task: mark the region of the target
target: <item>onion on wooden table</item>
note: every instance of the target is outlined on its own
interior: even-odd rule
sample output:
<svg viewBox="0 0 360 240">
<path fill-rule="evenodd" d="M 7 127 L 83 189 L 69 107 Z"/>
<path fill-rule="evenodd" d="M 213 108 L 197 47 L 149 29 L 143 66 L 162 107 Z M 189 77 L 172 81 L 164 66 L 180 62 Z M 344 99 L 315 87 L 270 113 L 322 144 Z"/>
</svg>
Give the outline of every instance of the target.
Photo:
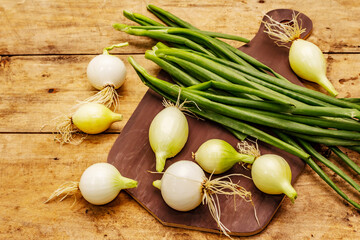
<svg viewBox="0 0 360 240">
<path fill-rule="evenodd" d="M 259 219 L 265 205 L 258 204 L 267 199 L 278 199 L 281 205 L 272 215 L 272 220 L 263 230 L 245 239 L 316 239 L 356 239 L 360 238 L 359 211 L 340 194 L 359 204 L 359 146 L 324 146 L 335 143 L 354 144 L 354 132 L 360 132 L 358 108 L 331 105 L 340 102 L 347 106 L 359 106 L 360 81 L 359 26 L 360 6 L 357 1 L 292 1 L 288 0 L 240 1 L 196 1 L 180 0 L 166 3 L 156 0 L 150 2 L 136 1 L 53 1 L 0 1 L 0 19 L 3 24 L 0 30 L 0 163 L 0 239 L 197 239 L 202 240 L 229 239 L 219 229 L 207 206 L 200 205 L 189 212 L 175 211 L 165 203 L 159 190 L 152 186 L 152 181 L 164 177 L 164 172 L 176 161 L 176 157 L 167 159 L 162 173 L 156 172 L 154 151 L 136 143 L 136 152 L 131 152 L 133 143 L 138 141 L 125 129 L 132 123 L 134 132 L 144 135 L 149 147 L 148 132 L 151 120 L 146 114 L 139 115 L 149 123 L 145 130 L 130 120 L 147 89 L 127 60 L 130 56 L 152 76 L 169 79 L 166 71 L 187 96 L 197 96 L 226 105 L 232 103 L 237 110 L 253 104 L 252 114 L 284 122 L 295 121 L 319 129 L 330 129 L 335 136 L 311 137 L 305 132 L 293 132 L 289 130 L 274 131 L 272 135 L 291 147 L 294 139 L 298 146 L 291 149 L 299 153 L 305 150 L 313 156 L 309 161 L 316 170 L 307 165 L 291 183 L 298 195 L 295 202 L 283 195 L 260 194 L 263 199 L 254 198 Z M 276 94 L 279 88 L 268 82 L 255 80 L 266 72 L 286 85 L 285 73 L 277 74 L 284 62 L 277 60 L 277 53 L 284 54 L 289 62 L 289 48 L 279 46 L 261 30 L 266 38 L 276 51 L 269 54 L 262 46 L 256 45 L 263 53 L 254 60 L 237 51 L 240 46 L 249 56 L 253 56 L 252 48 L 245 47 L 253 41 L 262 23 L 264 14 L 273 9 L 292 9 L 304 14 L 313 21 L 313 30 L 306 40 L 318 46 L 326 62 L 326 76 L 338 93 L 336 102 L 319 106 L 324 102 L 300 93 L 293 94 L 288 89 Z M 102 98 L 109 102 L 102 104 L 114 113 L 122 115 L 122 120 L 111 124 L 105 131 L 95 134 L 89 133 L 80 145 L 62 144 L 52 141 L 59 131 L 54 124 L 43 127 L 64 112 L 75 126 L 78 116 L 74 115 L 78 103 L 91 99 L 103 88 L 91 85 L 87 72 L 88 64 L 96 57 L 122 60 L 117 70 L 126 68 L 126 76 L 121 87 L 104 87 L 118 96 Z M 95 205 L 83 198 L 77 182 L 72 188 L 76 194 L 76 201 L 69 196 L 59 203 L 61 197 L 44 204 L 53 191 L 68 181 L 79 181 L 85 169 L 92 165 L 105 162 L 119 134 L 128 134 L 122 145 L 126 148 L 127 164 L 132 170 L 128 172 L 119 171 L 122 175 L 138 182 L 137 187 L 120 191 L 113 200 L 105 204 Z M 194 119 L 194 115 L 188 116 L 189 130 L 188 141 L 178 155 L 183 159 L 190 160 L 201 144 L 191 145 L 194 139 L 209 140 L 221 130 L 237 138 L 224 138 L 237 150 L 237 143 L 249 137 L 252 128 L 236 120 L 187 103 L 199 119 Z M 185 59 L 170 55 L 170 48 L 180 48 L 188 53 L 195 53 L 190 48 L 197 48 L 196 55 L 241 73 L 243 82 L 254 81 L 251 85 L 269 91 L 261 96 L 222 89 L 231 86 L 229 82 L 213 83 L 227 78 Z M 163 203 L 163 208 L 179 217 L 189 213 L 189 221 L 199 221 L 190 214 L 199 213 L 214 231 L 210 232 L 168 226 L 132 197 L 133 192 L 145 186 L 152 192 L 142 191 L 145 198 L 155 198 Z M 245 204 L 249 209 L 245 216 L 252 227 L 257 226 L 252 205 L 238 197 L 218 195 L 220 200 L 226 200 L 230 204 L 220 206 L 222 223 L 229 229 L 247 224 L 237 222 L 242 216 L 239 210 Z M 193 121 L 209 122 L 206 117 L 227 122 L 226 129 L 221 126 L 201 138 L 192 127 Z M 144 36 L 135 36 L 113 29 L 116 23 L 122 24 L 123 30 L 150 36 L 157 32 L 162 38 L 161 43 Z M 232 165 L 229 171 L 244 173 L 251 178 L 250 163 Z M 303 80 L 303 84 L 309 89 L 329 95 L 322 86 Z M 149 156 L 151 166 L 143 171 L 139 164 L 140 156 Z M 316 171 L 325 173 L 333 182 L 325 182 Z M 114 44 L 126 42 L 130 45 L 111 49 Z M 239 185 L 251 183 L 249 178 L 240 178 Z M 150 177 L 146 183 L 137 177 L 143 174 Z M 158 113 L 162 110 L 162 97 L 158 97 Z M 75 127 L 82 138 L 87 130 Z M 255 186 L 250 190 L 256 197 L 260 191 Z M 234 235 L 228 232 L 233 239 L 244 239 Z M 101 53 L 104 48 L 108 49 L 109 55 Z M 220 177 L 213 173 L 211 180 Z M 174 105 L 179 94 L 174 94 Z M 268 140 L 281 143 L 269 136 Z M 228 219 L 237 214 L 237 220 Z M 115 109 L 114 98 L 119 102 Z M 170 44 L 165 38 L 175 41 Z M 307 99 L 307 104 L 298 104 Z M 223 54 L 218 51 L 227 48 Z M 246 128 L 246 134 L 239 131 Z M 116 159 L 122 159 L 120 152 Z M 256 71 L 246 63 L 256 67 Z M 290 64 L 287 71 L 292 72 Z M 303 27 L 310 28 L 303 22 Z M 262 137 L 267 135 L 257 132 Z"/>
</svg>

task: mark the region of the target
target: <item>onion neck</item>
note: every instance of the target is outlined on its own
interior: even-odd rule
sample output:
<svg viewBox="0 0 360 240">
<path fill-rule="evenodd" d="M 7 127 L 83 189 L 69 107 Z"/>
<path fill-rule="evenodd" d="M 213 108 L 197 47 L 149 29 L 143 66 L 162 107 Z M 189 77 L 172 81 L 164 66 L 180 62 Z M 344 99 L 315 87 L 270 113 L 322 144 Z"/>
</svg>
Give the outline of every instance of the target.
<svg viewBox="0 0 360 240">
<path fill-rule="evenodd" d="M 292 203 L 294 203 L 294 202 L 297 197 L 297 193 L 296 191 L 290 183 L 287 182 L 282 185 L 282 187 L 283 193 L 289 197 Z"/>
<path fill-rule="evenodd" d="M 116 186 L 120 188 L 121 189 L 126 189 L 133 188 L 137 187 L 137 181 L 134 180 L 129 178 L 124 177 L 120 175 L 117 179 L 116 184 Z"/>
<path fill-rule="evenodd" d="M 166 159 L 166 157 L 164 153 L 156 153 L 156 171 L 158 172 L 162 172 L 164 170 Z"/>
<path fill-rule="evenodd" d="M 121 121 L 123 118 L 122 114 L 117 113 L 113 112 L 112 115 L 112 122 Z"/>
<path fill-rule="evenodd" d="M 319 77 L 319 83 L 318 81 L 319 85 L 320 85 L 328 92 L 329 92 L 330 95 L 335 97 L 336 95 L 337 97 L 338 93 L 337 91 L 332 84 L 328 79 L 325 74 Z"/>
<path fill-rule="evenodd" d="M 111 50 L 114 48 L 123 47 L 123 46 L 127 46 L 129 45 L 128 42 L 124 42 L 124 43 L 115 44 L 110 46 L 103 49 L 103 55 L 110 55 L 109 52 Z"/>
<path fill-rule="evenodd" d="M 246 163 L 251 164 L 254 162 L 256 157 L 252 155 L 242 154 L 239 153 L 238 156 L 238 161 L 236 162 L 242 162 Z"/>
<path fill-rule="evenodd" d="M 161 190 L 161 180 L 157 180 L 153 181 L 152 185 L 158 189 Z"/>
</svg>

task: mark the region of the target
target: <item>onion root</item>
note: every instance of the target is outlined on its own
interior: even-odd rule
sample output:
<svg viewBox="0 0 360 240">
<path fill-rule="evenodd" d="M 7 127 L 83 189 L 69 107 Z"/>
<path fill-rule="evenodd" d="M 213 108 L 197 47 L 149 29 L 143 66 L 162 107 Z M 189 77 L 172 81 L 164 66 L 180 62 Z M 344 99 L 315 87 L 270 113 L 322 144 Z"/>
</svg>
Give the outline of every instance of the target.
<svg viewBox="0 0 360 240">
<path fill-rule="evenodd" d="M 297 14 L 293 13 L 292 19 L 288 22 L 284 23 L 279 22 L 267 15 L 265 16 L 270 20 L 268 21 L 263 21 L 263 23 L 266 29 L 264 32 L 268 34 L 271 39 L 275 40 L 275 42 L 278 46 L 282 46 L 289 47 L 285 45 L 285 44 L 293 41 L 300 38 L 300 35 L 306 31 L 306 28 L 302 28 L 301 23 L 299 24 L 298 20 L 297 20 L 299 13 Z"/>
<path fill-rule="evenodd" d="M 103 88 L 103 89 L 99 91 L 94 95 L 80 102 L 80 104 L 89 103 L 89 102 L 93 102 L 97 103 L 102 104 L 107 107 L 107 108 L 116 110 L 118 106 L 119 102 L 119 95 L 117 91 L 114 86 L 110 85 L 108 85 Z"/>
<path fill-rule="evenodd" d="M 69 196 L 75 196 L 74 205 L 76 201 L 76 193 L 78 193 L 79 189 L 79 182 L 73 181 L 68 181 L 70 182 L 66 182 L 59 187 L 58 189 L 54 191 L 51 195 L 44 203 L 47 203 L 56 198 L 62 195 L 64 196 L 59 200 L 62 201 Z"/>
<path fill-rule="evenodd" d="M 65 115 L 58 117 L 55 119 L 56 123 L 55 122 L 57 132 L 55 137 L 53 139 L 61 144 L 70 144 L 77 145 L 83 142 L 83 141 L 87 136 L 87 134 L 81 132 L 72 122 L 72 117 L 70 117 Z"/>
<path fill-rule="evenodd" d="M 240 174 L 231 174 L 226 176 L 225 176 L 214 179 L 211 179 L 211 175 L 207 180 L 204 181 L 203 186 L 203 198 L 202 203 L 207 205 L 212 216 L 218 225 L 221 231 L 228 237 L 230 237 L 228 233 L 226 233 L 231 231 L 221 222 L 220 217 L 221 214 L 220 209 L 220 205 L 218 197 L 218 194 L 226 195 L 239 196 L 247 202 L 249 202 L 253 205 L 255 218 L 260 227 L 260 224 L 257 215 L 255 206 L 252 200 L 252 194 L 243 187 L 237 184 L 232 182 L 230 176 L 234 175 L 241 176 L 248 178 L 247 176 Z"/>
</svg>

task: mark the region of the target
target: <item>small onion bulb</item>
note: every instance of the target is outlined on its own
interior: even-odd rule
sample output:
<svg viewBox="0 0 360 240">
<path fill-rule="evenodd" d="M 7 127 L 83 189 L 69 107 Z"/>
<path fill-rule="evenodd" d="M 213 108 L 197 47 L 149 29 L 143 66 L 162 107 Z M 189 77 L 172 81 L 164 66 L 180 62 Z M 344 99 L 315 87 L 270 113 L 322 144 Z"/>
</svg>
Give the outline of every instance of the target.
<svg viewBox="0 0 360 240">
<path fill-rule="evenodd" d="M 199 206 L 202 200 L 203 193 L 202 192 L 202 185 L 207 179 L 202 169 L 198 165 L 193 162 L 184 160 L 175 163 L 169 166 L 165 172 L 161 180 L 161 193 L 164 200 L 170 207 L 176 210 L 181 211 L 189 211 Z"/>
<path fill-rule="evenodd" d="M 64 116 L 58 120 L 57 128 L 59 135 L 54 139 L 61 143 L 74 143 L 74 135 L 81 134 L 97 134 L 102 132 L 108 129 L 112 123 L 122 120 L 122 115 L 117 113 L 113 112 L 102 104 L 90 102 L 91 103 L 84 103 L 73 113 L 71 117 Z"/>
<path fill-rule="evenodd" d="M 122 115 L 117 113 L 113 112 L 102 104 L 94 103 L 87 103 L 78 108 L 77 111 L 73 114 L 72 119 L 73 124 L 80 130 L 85 133 L 90 134 L 97 134 L 102 132 L 108 129 L 112 123 L 122 120 Z"/>
<path fill-rule="evenodd" d="M 165 108 L 157 114 L 151 123 L 149 130 L 149 139 L 150 145 L 156 156 L 156 171 L 161 172 L 163 171 L 165 164 L 167 158 L 173 157 L 179 153 L 187 142 L 189 129 L 187 120 L 184 114 L 180 109 L 178 105 L 175 106 L 168 102 L 164 101 Z"/>
<path fill-rule="evenodd" d="M 218 174 L 224 173 L 234 166 L 235 164 L 240 162 L 252 164 L 258 154 L 258 151 L 248 152 L 250 154 L 244 154 L 239 152 L 227 142 L 223 140 L 219 139 L 210 139 L 203 143 L 193 155 L 194 160 L 200 165 L 203 170 L 209 173 Z M 256 156 L 250 155 L 256 153 Z"/>
<path fill-rule="evenodd" d="M 208 206 L 212 216 L 217 223 L 222 231 L 227 237 L 229 230 L 220 222 L 220 209 L 219 202 L 214 199 L 211 195 L 215 194 L 236 195 L 241 197 L 251 202 L 251 193 L 246 191 L 244 188 L 230 181 L 230 175 L 210 180 L 205 175 L 204 171 L 194 162 L 186 160 L 181 160 L 174 163 L 167 168 L 163 175 L 161 180 L 157 180 L 153 182 L 153 185 L 161 190 L 162 197 L 167 205 L 178 211 L 189 211 L 195 209 L 202 202 Z M 255 217 L 257 219 L 256 214 Z"/>
<path fill-rule="evenodd" d="M 268 194 L 280 194 L 284 193 L 289 197 L 292 202 L 297 198 L 297 193 L 291 184 L 292 173 L 289 165 L 286 160 L 282 157 L 278 155 L 272 154 L 264 154 L 256 159 L 253 164 L 251 169 L 251 173 L 253 181 L 256 187 L 261 191 Z"/>
<path fill-rule="evenodd" d="M 295 39 L 290 48 L 289 55 L 289 59 L 290 65 L 292 69 L 297 75 L 303 79 L 317 83 L 333 96 L 339 95 L 337 91 L 331 83 L 326 76 L 326 62 L 322 52 L 321 51 L 318 46 L 308 41 L 301 39 Z"/>
<path fill-rule="evenodd" d="M 118 57 L 111 55 L 102 54 L 95 57 L 90 61 L 87 67 L 87 75 L 88 79 L 93 87 L 100 90 L 107 86 L 112 86 L 116 89 L 122 86 L 125 80 L 126 73 L 126 69 L 123 61 L 118 58 Z"/>
<path fill-rule="evenodd" d="M 127 189 L 137 187 L 137 181 L 129 178 L 123 177 L 117 169 L 112 165 L 108 163 L 96 163 L 87 168 L 83 173 L 80 179 L 80 182 L 70 182 L 63 184 L 60 188 L 55 191 L 45 203 L 60 195 L 66 195 L 60 200 L 63 200 L 66 196 L 74 194 L 79 191 L 80 191 L 85 200 L 92 204 L 97 205 L 103 205 L 108 203 L 115 199 L 116 197 L 122 189 Z"/>
<path fill-rule="evenodd" d="M 292 69 L 300 78 L 316 83 L 323 87 L 330 95 L 335 96 L 339 94 L 326 76 L 326 62 L 322 52 L 319 47 L 312 43 L 300 38 L 305 29 L 302 29 L 297 20 L 298 15 L 294 13 L 291 21 L 283 23 L 277 21 L 268 16 L 269 21 L 264 22 L 266 30 L 264 31 L 273 39 L 275 39 L 277 44 L 283 45 L 291 41 L 291 45 L 289 53 L 289 62 Z"/>
<path fill-rule="evenodd" d="M 97 102 L 103 104 L 109 108 L 116 107 L 118 100 L 118 95 L 116 90 L 121 87 L 124 83 L 126 78 L 126 68 L 124 62 L 114 55 L 110 55 L 108 51 L 116 47 L 128 46 L 127 42 L 110 46 L 104 49 L 103 54 L 97 56 L 92 59 L 89 63 L 87 67 L 87 77 L 91 85 L 98 90 L 101 90 L 97 94 L 85 100 L 85 102 Z"/>
</svg>

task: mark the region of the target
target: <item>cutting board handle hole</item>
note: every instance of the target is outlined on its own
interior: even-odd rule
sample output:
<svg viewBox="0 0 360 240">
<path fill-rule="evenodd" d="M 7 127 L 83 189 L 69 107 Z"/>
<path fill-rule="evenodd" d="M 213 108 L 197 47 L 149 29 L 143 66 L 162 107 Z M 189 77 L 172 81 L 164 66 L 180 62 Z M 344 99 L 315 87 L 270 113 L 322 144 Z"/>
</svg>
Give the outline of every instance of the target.
<svg viewBox="0 0 360 240">
<path fill-rule="evenodd" d="M 280 23 L 289 24 L 290 22 L 290 26 L 293 26 L 293 24 L 292 20 L 286 19 L 282 20 L 281 19 Z"/>
</svg>

